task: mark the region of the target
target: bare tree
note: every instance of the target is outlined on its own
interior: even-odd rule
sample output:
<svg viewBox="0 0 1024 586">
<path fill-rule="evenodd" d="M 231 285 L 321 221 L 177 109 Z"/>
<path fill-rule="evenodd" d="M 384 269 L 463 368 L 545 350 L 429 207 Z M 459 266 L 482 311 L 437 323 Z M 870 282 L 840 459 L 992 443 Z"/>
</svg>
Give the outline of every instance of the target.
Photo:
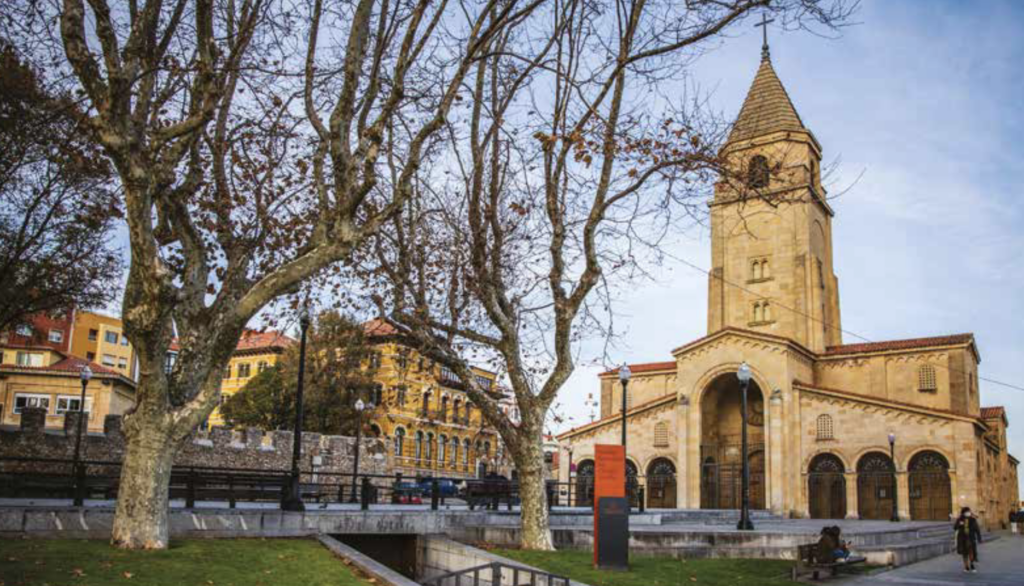
<svg viewBox="0 0 1024 586">
<path fill-rule="evenodd" d="M 552 549 L 545 499 L 542 442 L 547 412 L 575 366 L 582 338 L 610 333 L 610 291 L 642 274 L 666 231 L 686 219 L 700 217 L 715 180 L 746 182 L 720 160 L 718 149 L 727 130 L 700 101 L 667 95 L 701 51 L 757 8 L 796 26 L 812 20 L 830 28 L 839 25 L 851 9 L 842 2 L 742 0 L 669 2 L 645 1 L 587 2 L 560 0 L 547 4 L 547 19 L 535 24 L 528 35 L 509 29 L 487 41 L 486 53 L 463 84 L 466 107 L 449 117 L 443 154 L 420 173 L 416 196 L 393 222 L 394 230 L 377 234 L 376 257 L 366 265 L 381 287 L 377 303 L 418 350 L 455 371 L 489 422 L 499 431 L 518 470 L 522 509 L 522 547 Z M 522 419 L 516 424 L 505 418 L 496 401 L 478 386 L 469 367 L 475 361 L 486 361 L 508 378 Z"/>
<path fill-rule="evenodd" d="M 540 0 L 467 1 L 315 0 L 311 5 L 274 0 L 134 0 L 112 8 L 106 0 L 15 1 L 2 32 L 24 48 L 65 66 L 69 88 L 84 97 L 89 137 L 114 164 L 123 195 L 130 240 L 131 262 L 123 304 L 125 331 L 137 351 L 140 375 L 135 405 L 124 421 L 126 444 L 112 543 L 123 548 L 165 548 L 168 542 L 168 485 L 173 453 L 219 402 L 221 375 L 247 322 L 267 305 L 335 263 L 345 259 L 404 205 L 425 149 L 445 121 L 471 63 L 499 30 L 520 24 Z M 392 190 L 376 190 L 384 152 L 395 162 Z M 164 372 L 164 357 L 176 332 L 182 347 L 172 372 Z M 384 130 L 401 121 L 405 138 L 384 144 Z"/>
<path fill-rule="evenodd" d="M 103 306 L 115 299 L 123 269 L 122 258 L 110 243 L 114 224 L 120 214 L 120 203 L 109 183 L 112 170 L 95 145 L 82 136 L 81 113 L 71 96 L 52 91 L 44 71 L 17 54 L 13 47 L 0 40 L 0 277 L 0 332 L 22 324 L 32 313 L 64 311 L 77 306 L 92 307 Z"/>
</svg>

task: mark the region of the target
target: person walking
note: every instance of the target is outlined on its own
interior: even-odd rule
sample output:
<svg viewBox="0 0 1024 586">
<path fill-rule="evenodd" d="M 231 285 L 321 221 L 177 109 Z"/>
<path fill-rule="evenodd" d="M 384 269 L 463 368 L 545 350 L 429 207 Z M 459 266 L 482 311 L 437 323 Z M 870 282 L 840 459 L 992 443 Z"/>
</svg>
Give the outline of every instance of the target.
<svg viewBox="0 0 1024 586">
<path fill-rule="evenodd" d="M 978 560 L 978 545 L 981 541 L 981 534 L 979 526 L 969 507 L 963 507 L 954 527 L 957 553 L 962 556 L 964 567 L 964 572 L 976 573 L 976 564 Z"/>
</svg>

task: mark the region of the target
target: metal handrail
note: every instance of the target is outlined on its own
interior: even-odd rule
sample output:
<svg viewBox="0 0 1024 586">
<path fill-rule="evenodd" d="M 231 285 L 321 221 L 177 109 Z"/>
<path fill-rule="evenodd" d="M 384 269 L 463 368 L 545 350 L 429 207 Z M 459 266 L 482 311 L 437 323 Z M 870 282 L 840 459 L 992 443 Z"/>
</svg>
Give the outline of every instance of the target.
<svg viewBox="0 0 1024 586">
<path fill-rule="evenodd" d="M 446 586 L 446 582 L 455 586 L 462 586 L 462 581 L 464 577 L 471 586 L 481 586 L 481 574 L 489 571 L 490 580 L 488 583 L 492 586 L 501 586 L 503 582 L 503 570 L 510 570 L 512 574 L 511 586 L 570 586 L 571 582 L 568 577 L 562 576 L 523 566 L 519 566 L 498 562 L 493 562 L 439 575 L 425 579 L 420 582 L 423 586 Z M 528 578 L 528 582 L 520 583 L 520 574 L 525 574 Z"/>
</svg>

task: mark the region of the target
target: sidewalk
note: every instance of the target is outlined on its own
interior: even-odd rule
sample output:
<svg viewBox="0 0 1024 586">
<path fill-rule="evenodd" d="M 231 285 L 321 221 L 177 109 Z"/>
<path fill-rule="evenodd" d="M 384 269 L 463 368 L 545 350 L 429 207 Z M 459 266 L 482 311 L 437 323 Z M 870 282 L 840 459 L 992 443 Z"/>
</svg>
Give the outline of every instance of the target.
<svg viewBox="0 0 1024 586">
<path fill-rule="evenodd" d="M 877 585 L 900 586 L 1021 586 L 1024 582 L 1024 537 L 1006 532 L 999 534 L 999 539 L 980 546 L 978 572 L 974 574 L 963 573 L 961 558 L 955 554 L 949 554 L 882 573 L 842 581 L 842 586 L 866 586 Z"/>
</svg>

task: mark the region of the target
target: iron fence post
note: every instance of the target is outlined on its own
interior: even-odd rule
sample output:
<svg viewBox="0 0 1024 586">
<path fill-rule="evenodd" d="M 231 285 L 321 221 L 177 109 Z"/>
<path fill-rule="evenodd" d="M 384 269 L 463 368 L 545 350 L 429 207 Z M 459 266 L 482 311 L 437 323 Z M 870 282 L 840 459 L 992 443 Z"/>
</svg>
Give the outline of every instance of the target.
<svg viewBox="0 0 1024 586">
<path fill-rule="evenodd" d="M 439 482 L 435 477 L 431 484 L 431 510 L 438 510 L 439 506 Z"/>
</svg>

